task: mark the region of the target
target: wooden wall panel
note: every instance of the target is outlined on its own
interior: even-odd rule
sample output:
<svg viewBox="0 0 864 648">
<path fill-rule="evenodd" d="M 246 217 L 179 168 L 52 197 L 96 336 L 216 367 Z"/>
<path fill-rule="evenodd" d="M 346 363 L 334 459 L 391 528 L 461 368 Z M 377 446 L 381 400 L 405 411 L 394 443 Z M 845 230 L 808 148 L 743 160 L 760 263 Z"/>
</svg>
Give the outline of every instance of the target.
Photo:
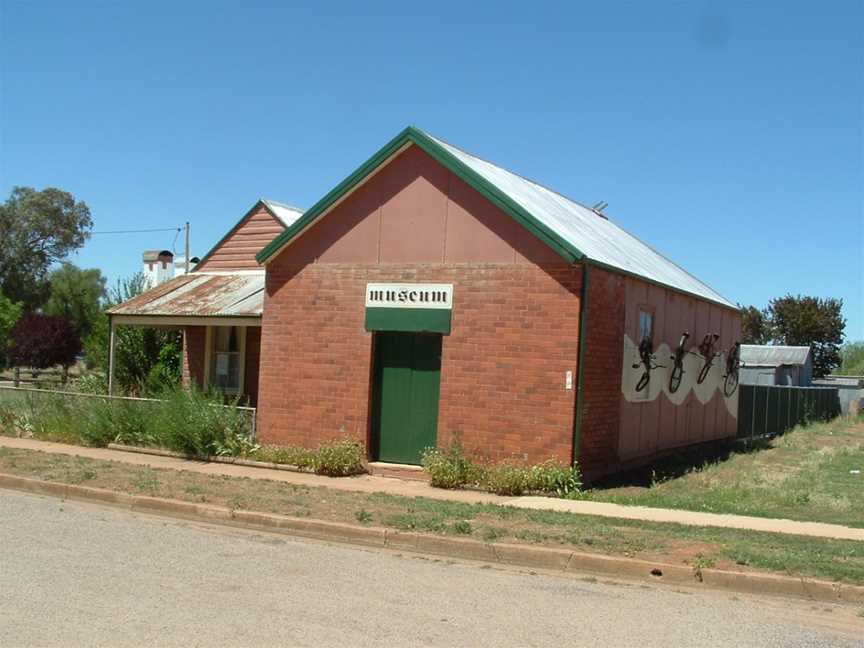
<svg viewBox="0 0 864 648">
<path fill-rule="evenodd" d="M 235 229 L 211 251 L 209 256 L 195 270 L 216 270 L 220 271 L 261 269 L 255 258 L 256 254 L 285 229 L 281 222 L 270 214 L 266 207 L 259 205 L 257 209 L 247 215 Z"/>
</svg>

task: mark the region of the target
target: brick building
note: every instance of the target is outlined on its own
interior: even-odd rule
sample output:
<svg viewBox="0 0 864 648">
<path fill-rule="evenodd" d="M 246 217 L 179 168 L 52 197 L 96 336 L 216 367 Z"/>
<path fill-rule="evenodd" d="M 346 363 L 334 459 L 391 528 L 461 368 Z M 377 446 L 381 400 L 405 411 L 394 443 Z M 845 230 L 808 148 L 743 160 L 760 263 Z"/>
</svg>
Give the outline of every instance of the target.
<svg viewBox="0 0 864 648">
<path fill-rule="evenodd" d="M 459 442 L 470 454 L 491 459 L 578 461 L 590 478 L 646 461 L 666 450 L 735 435 L 738 384 L 725 375 L 726 356 L 740 337 L 740 313 L 732 303 L 609 220 L 601 210 L 589 208 L 413 128 L 406 129 L 301 216 L 301 211 L 260 200 L 190 273 L 111 310 L 116 324 L 171 322 L 184 328 L 184 380 L 241 394 L 258 407 L 258 436 L 262 443 L 312 446 L 346 435 L 365 444 L 372 460 L 417 464 L 425 447 Z M 672 361 L 685 333 L 679 364 Z"/>
<path fill-rule="evenodd" d="M 183 353 L 182 372 L 184 384 L 213 387 L 246 405 L 257 405 L 261 328 L 264 288 L 264 272 L 255 260 L 255 254 L 274 237 L 299 218 L 302 212 L 294 207 L 263 199 L 258 201 L 198 263 L 193 271 L 168 280 L 108 311 L 112 334 L 118 326 L 177 328 L 183 331 Z M 113 375 L 113 363 L 108 374 Z"/>
<path fill-rule="evenodd" d="M 464 152 L 417 129 L 409 127 L 300 217 L 256 256 L 266 269 L 259 386 L 259 438 L 265 443 L 311 445 L 345 435 L 365 443 L 373 460 L 418 464 L 423 447 L 460 442 L 469 452 L 494 459 L 514 457 L 533 462 L 553 458 L 567 462 L 577 458 L 588 476 L 597 476 L 652 457 L 662 450 L 733 436 L 736 428 L 737 392 L 723 374 L 725 355 L 739 338 L 740 316 L 735 305 L 597 212 L 535 183 Z M 648 338 L 656 365 L 644 380 L 638 344 Z M 671 359 L 684 331 L 690 332 L 679 372 L 671 377 Z"/>
</svg>

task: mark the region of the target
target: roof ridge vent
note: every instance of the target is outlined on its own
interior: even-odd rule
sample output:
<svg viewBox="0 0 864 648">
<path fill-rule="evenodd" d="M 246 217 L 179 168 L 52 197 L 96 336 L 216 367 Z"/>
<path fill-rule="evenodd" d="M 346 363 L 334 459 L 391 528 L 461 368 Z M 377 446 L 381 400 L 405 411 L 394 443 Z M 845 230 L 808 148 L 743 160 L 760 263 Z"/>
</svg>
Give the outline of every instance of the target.
<svg viewBox="0 0 864 648">
<path fill-rule="evenodd" d="M 608 220 L 608 218 L 603 212 L 604 208 L 608 207 L 608 202 L 603 201 L 601 200 L 592 206 L 591 210 L 596 214 L 604 219 Z"/>
</svg>

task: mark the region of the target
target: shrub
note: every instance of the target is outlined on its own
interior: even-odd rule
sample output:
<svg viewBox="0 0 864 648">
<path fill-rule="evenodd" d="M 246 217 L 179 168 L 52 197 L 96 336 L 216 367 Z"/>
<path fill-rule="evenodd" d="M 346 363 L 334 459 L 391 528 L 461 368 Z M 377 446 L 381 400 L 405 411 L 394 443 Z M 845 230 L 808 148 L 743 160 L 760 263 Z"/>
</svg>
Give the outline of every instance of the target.
<svg viewBox="0 0 864 648">
<path fill-rule="evenodd" d="M 575 465 L 571 467 L 554 460 L 548 460 L 539 464 L 535 464 L 528 469 L 527 482 L 527 490 L 547 494 L 553 494 L 559 497 L 572 498 L 578 497 L 581 493 L 582 482 L 579 468 Z"/>
<path fill-rule="evenodd" d="M 186 390 L 178 389 L 162 394 L 164 400 L 151 404 L 149 430 L 157 445 L 191 456 L 210 456 L 225 452 L 226 448 L 238 445 L 238 437 L 251 437 L 249 418 L 235 407 L 224 406 L 221 395 L 204 393 L 196 389 Z"/>
<path fill-rule="evenodd" d="M 313 468 L 314 452 L 305 448 L 295 447 L 263 446 L 259 448 L 250 455 L 250 458 L 258 461 L 283 464 L 296 466 L 302 468 Z"/>
<path fill-rule="evenodd" d="M 427 448 L 422 454 L 422 465 L 424 469 L 430 476 L 432 485 L 440 488 L 453 489 L 477 482 L 481 477 L 482 469 L 465 456 L 461 446 L 457 443 L 446 449 L 436 448 Z"/>
<path fill-rule="evenodd" d="M 103 374 L 94 372 L 90 372 L 83 375 L 78 379 L 74 386 L 74 390 L 80 393 L 106 395 L 108 390 L 107 387 L 107 377 Z"/>
<path fill-rule="evenodd" d="M 363 447 L 357 442 L 349 439 L 345 439 L 323 444 L 314 452 L 311 466 L 315 473 L 332 477 L 353 475 L 366 472 L 364 464 L 365 454 Z"/>
<path fill-rule="evenodd" d="M 480 485 L 487 490 L 500 495 L 515 496 L 522 495 L 528 489 L 530 468 L 512 461 L 505 461 L 488 467 Z"/>
<path fill-rule="evenodd" d="M 530 492 L 569 498 L 578 497 L 581 493 L 581 475 L 577 466 L 571 467 L 554 460 L 550 460 L 534 465 L 527 465 L 514 460 L 509 460 L 486 466 L 480 466 L 466 457 L 462 449 L 457 443 L 449 448 L 428 448 L 423 454 L 422 464 L 425 471 L 429 474 L 431 483 L 435 487 L 452 489 L 472 485 L 500 495 L 517 496 Z"/>
</svg>

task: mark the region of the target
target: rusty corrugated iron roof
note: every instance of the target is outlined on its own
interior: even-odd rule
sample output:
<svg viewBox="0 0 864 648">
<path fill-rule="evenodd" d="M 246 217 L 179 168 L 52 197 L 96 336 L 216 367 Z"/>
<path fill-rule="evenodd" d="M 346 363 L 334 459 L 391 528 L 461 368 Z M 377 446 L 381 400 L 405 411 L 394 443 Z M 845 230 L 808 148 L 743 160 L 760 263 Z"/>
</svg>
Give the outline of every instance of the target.
<svg viewBox="0 0 864 648">
<path fill-rule="evenodd" d="M 265 273 L 197 273 L 193 272 L 170 280 L 127 301 L 111 308 L 107 312 L 112 315 L 166 316 L 262 316 Z"/>
</svg>

